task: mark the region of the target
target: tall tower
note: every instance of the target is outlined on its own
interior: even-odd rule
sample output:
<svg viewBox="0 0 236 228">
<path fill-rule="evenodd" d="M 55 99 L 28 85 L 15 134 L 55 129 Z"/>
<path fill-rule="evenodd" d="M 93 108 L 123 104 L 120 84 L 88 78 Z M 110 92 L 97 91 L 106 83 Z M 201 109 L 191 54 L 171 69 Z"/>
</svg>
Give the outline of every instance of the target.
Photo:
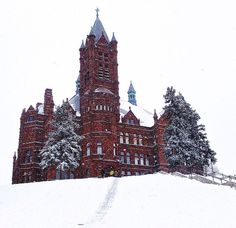
<svg viewBox="0 0 236 228">
<path fill-rule="evenodd" d="M 82 133 L 85 137 L 83 141 L 82 148 L 83 153 L 82 158 L 82 177 L 95 176 L 102 176 L 110 170 L 115 170 L 118 160 L 115 153 L 118 134 L 117 132 L 118 124 L 120 118 L 119 109 L 120 104 L 119 99 L 118 65 L 117 62 L 117 42 L 114 33 L 110 42 L 97 11 L 96 19 L 86 40 L 85 45 L 83 41 L 80 50 L 80 106 Z"/>
</svg>

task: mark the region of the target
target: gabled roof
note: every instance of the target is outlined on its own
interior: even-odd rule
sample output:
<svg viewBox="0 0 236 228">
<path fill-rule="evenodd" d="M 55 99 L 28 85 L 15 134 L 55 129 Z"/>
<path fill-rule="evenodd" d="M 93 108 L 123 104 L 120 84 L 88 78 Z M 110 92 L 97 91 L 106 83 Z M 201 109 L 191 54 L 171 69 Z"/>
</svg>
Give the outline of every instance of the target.
<svg viewBox="0 0 236 228">
<path fill-rule="evenodd" d="M 121 118 L 125 116 L 129 111 L 131 108 L 132 113 L 134 114 L 136 118 L 140 120 L 140 124 L 141 126 L 145 126 L 150 127 L 154 125 L 154 123 L 153 114 L 150 112 L 144 109 L 139 106 L 132 105 L 132 104 L 126 101 L 122 100 L 120 100 L 120 112 Z"/>
<path fill-rule="evenodd" d="M 74 95 L 69 101 L 69 103 L 73 109 L 76 113 L 77 116 L 80 116 L 80 97 L 78 93 Z"/>
</svg>

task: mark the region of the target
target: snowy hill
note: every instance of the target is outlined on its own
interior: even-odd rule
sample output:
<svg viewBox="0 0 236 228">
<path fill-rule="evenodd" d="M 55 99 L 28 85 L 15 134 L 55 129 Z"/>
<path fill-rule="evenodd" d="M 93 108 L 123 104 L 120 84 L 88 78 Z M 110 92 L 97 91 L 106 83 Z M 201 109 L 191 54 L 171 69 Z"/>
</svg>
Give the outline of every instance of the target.
<svg viewBox="0 0 236 228">
<path fill-rule="evenodd" d="M 158 227 L 173 228 L 220 228 L 224 227 L 231 228 L 236 228 L 235 210 L 236 206 L 236 193 L 235 189 L 229 187 L 207 184 L 203 184 L 194 180 L 159 173 L 152 175 L 117 178 L 69 180 L 5 186 L 0 186 L 0 227 L 9 228 L 62 228 L 97 227 L 112 228 L 117 227 L 154 228 Z"/>
</svg>

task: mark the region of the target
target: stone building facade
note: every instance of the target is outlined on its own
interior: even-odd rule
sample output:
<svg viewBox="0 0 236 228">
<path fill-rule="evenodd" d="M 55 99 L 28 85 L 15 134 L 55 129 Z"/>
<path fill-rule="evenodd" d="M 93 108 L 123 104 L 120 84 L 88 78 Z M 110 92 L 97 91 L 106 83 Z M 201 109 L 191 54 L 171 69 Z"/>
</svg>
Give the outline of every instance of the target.
<svg viewBox="0 0 236 228">
<path fill-rule="evenodd" d="M 137 105 L 136 96 L 136 92 L 131 82 L 128 92 L 128 102 L 121 100 L 119 94 L 118 61 L 117 63 L 117 41 L 114 34 L 110 40 L 97 13 L 95 22 L 85 42 L 82 42 L 80 49 L 80 73 L 76 83 L 76 94 L 68 101 L 77 117 L 80 126 L 79 130 L 80 134 L 84 136 L 82 143 L 82 156 L 79 167 L 76 173 L 76 178 L 113 176 L 138 175 L 152 173 L 156 171 L 165 169 L 167 164 L 163 151 L 163 133 L 167 122 L 163 116 L 159 118 L 155 112 L 153 114 L 144 110 Z M 38 155 L 46 141 L 50 130 L 50 122 L 53 116 L 54 105 L 52 93 L 52 89 L 45 89 L 44 103 L 37 103 L 36 108 L 30 106 L 28 110 L 23 110 L 21 117 L 21 121 L 18 152 L 14 155 L 13 164 L 13 172 L 12 183 L 21 183 L 46 180 L 47 179 L 56 179 L 56 174 L 55 170 L 46 174 L 42 172 L 39 166 L 40 159 Z M 69 178 L 68 174 L 65 178 Z"/>
</svg>

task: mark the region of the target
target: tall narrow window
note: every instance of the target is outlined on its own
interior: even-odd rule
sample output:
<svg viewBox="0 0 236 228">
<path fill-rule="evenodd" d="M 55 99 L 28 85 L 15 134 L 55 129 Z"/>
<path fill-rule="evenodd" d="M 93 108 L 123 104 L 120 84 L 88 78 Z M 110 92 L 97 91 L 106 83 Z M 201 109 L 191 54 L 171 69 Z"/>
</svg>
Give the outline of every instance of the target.
<svg viewBox="0 0 236 228">
<path fill-rule="evenodd" d="M 126 163 L 129 164 L 131 163 L 130 158 L 130 154 L 131 153 L 127 152 L 126 157 Z"/>
<path fill-rule="evenodd" d="M 31 182 L 32 182 L 32 172 L 29 172 L 28 175 L 28 181 Z"/>
<path fill-rule="evenodd" d="M 125 135 L 125 143 L 128 144 L 129 144 L 129 134 L 127 132 Z"/>
<path fill-rule="evenodd" d="M 91 151 L 90 144 L 89 142 L 86 146 L 86 155 L 89 156 L 91 155 Z"/>
<path fill-rule="evenodd" d="M 135 133 L 133 136 L 133 144 L 136 145 L 137 145 L 137 135 Z"/>
<path fill-rule="evenodd" d="M 124 136 L 122 132 L 120 132 L 120 143 L 124 143 Z"/>
<path fill-rule="evenodd" d="M 125 161 L 124 158 L 124 152 L 120 152 L 120 161 L 123 165 Z"/>
<path fill-rule="evenodd" d="M 139 158 L 137 153 L 135 153 L 135 165 L 138 165 L 139 163 Z"/>
<path fill-rule="evenodd" d="M 101 155 L 102 153 L 102 144 L 103 143 L 99 142 L 97 144 L 97 154 Z"/>
<path fill-rule="evenodd" d="M 144 155 L 142 154 L 140 154 L 140 165 L 144 165 Z"/>
<path fill-rule="evenodd" d="M 113 144 L 113 155 L 116 156 L 116 144 Z"/>
<path fill-rule="evenodd" d="M 23 182 L 26 183 L 28 182 L 28 176 L 27 172 L 24 172 L 23 177 Z"/>
<path fill-rule="evenodd" d="M 60 173 L 61 173 L 59 168 L 57 169 L 56 170 L 56 178 L 58 181 L 61 177 L 60 178 Z"/>
<path fill-rule="evenodd" d="M 139 135 L 139 145 L 140 145 L 144 144 L 142 142 L 142 135 Z"/>
<path fill-rule="evenodd" d="M 149 160 L 149 156 L 147 156 L 146 159 L 146 166 L 149 166 L 150 162 Z"/>
<path fill-rule="evenodd" d="M 30 150 L 26 152 L 25 159 L 25 163 L 32 163 L 33 160 L 32 151 L 31 152 Z"/>
<path fill-rule="evenodd" d="M 90 177 L 90 172 L 88 168 L 86 171 L 86 177 Z"/>
</svg>

